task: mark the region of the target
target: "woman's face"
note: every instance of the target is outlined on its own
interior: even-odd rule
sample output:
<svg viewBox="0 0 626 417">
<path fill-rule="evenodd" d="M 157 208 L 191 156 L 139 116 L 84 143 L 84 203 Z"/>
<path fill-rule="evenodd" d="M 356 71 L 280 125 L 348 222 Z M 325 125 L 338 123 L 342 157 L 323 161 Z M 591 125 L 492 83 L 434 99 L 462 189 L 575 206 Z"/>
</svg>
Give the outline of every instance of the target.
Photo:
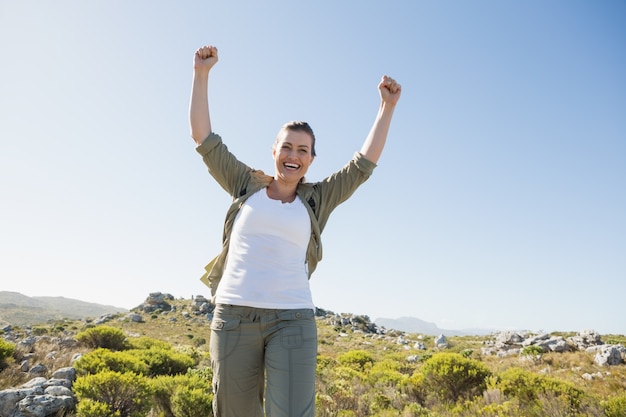
<svg viewBox="0 0 626 417">
<path fill-rule="evenodd" d="M 273 149 L 273 155 L 275 162 L 276 178 L 288 182 L 299 182 L 305 175 L 314 158 L 312 154 L 312 137 L 307 133 L 302 131 L 286 130 L 282 130 L 279 134 L 278 138 Z"/>
</svg>

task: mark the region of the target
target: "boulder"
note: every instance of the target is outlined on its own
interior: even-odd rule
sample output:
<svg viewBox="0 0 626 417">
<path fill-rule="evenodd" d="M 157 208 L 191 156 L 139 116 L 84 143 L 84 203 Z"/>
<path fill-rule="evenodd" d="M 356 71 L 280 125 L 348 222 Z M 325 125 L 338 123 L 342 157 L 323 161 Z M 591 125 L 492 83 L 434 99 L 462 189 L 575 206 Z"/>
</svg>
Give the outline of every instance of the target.
<svg viewBox="0 0 626 417">
<path fill-rule="evenodd" d="M 43 417 L 60 414 L 65 410 L 69 411 L 75 409 L 76 401 L 73 396 L 56 396 L 45 394 L 44 395 L 30 396 L 27 397 L 18 402 L 17 407 L 19 413 L 25 417 Z"/>
<path fill-rule="evenodd" d="M 601 335 L 594 330 L 583 330 L 575 336 L 568 338 L 568 341 L 578 348 L 580 350 L 585 350 L 592 346 L 602 345 Z"/>
<path fill-rule="evenodd" d="M 64 380 L 75 381 L 76 377 L 76 369 L 73 367 L 66 367 L 58 369 L 57 370 L 53 372 L 52 377 L 54 379 L 60 379 Z"/>
<path fill-rule="evenodd" d="M 48 386 L 44 391 L 44 395 L 57 396 L 63 397 L 68 396 L 73 396 L 73 395 L 72 391 L 68 388 L 64 386 L 57 385 L 55 386 Z"/>
<path fill-rule="evenodd" d="M 598 365 L 605 366 L 612 366 L 621 364 L 623 361 L 620 350 L 617 346 L 613 345 L 604 345 L 596 354 L 594 360 Z"/>
<path fill-rule="evenodd" d="M 438 348 L 447 348 L 448 346 L 447 338 L 442 334 L 437 337 L 436 337 L 434 341 L 434 345 Z"/>
<path fill-rule="evenodd" d="M 0 391 L 0 417 L 14 417 L 18 402 L 29 396 L 43 395 L 43 390 L 41 386 L 35 386 L 37 387 L 8 389 Z"/>
</svg>

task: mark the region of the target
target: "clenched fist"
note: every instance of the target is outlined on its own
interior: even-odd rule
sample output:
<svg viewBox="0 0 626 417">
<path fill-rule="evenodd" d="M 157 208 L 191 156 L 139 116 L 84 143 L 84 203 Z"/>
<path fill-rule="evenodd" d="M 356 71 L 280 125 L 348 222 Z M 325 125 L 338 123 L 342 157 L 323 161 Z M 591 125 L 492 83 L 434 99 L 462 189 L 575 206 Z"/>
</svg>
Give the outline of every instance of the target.
<svg viewBox="0 0 626 417">
<path fill-rule="evenodd" d="M 195 52 L 194 61 L 194 70 L 203 70 L 208 72 L 218 61 L 218 49 L 214 46 L 210 45 L 208 46 L 204 46 L 200 48 Z"/>
<path fill-rule="evenodd" d="M 384 75 L 378 87 L 382 101 L 390 104 L 395 105 L 399 99 L 401 94 L 401 85 L 396 82 L 393 78 Z"/>
</svg>

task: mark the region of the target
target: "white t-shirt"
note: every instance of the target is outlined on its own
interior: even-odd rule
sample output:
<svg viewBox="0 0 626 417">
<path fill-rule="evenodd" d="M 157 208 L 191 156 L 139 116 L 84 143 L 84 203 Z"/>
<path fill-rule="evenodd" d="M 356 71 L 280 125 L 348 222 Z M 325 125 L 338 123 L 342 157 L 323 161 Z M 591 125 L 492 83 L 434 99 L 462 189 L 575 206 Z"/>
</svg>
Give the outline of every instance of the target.
<svg viewBox="0 0 626 417">
<path fill-rule="evenodd" d="M 308 280 L 306 264 L 306 252 L 311 232 L 310 218 L 306 208 L 299 198 L 290 203 L 283 203 L 269 198 L 266 187 L 248 198 L 237 214 L 233 227 L 225 270 L 216 292 L 216 303 L 239 305 L 260 308 L 281 309 L 314 308 Z"/>
</svg>

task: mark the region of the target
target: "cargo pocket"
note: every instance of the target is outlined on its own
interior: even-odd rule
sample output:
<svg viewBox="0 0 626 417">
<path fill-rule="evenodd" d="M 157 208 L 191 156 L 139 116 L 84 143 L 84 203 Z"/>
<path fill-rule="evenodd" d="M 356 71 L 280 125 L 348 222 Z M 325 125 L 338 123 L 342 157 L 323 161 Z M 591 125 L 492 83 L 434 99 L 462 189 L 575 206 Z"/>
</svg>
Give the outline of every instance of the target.
<svg viewBox="0 0 626 417">
<path fill-rule="evenodd" d="M 211 323 L 210 352 L 211 357 L 216 360 L 222 360 L 228 357 L 233 351 L 239 342 L 241 334 L 240 323 L 240 319 L 236 317 L 215 317 Z"/>
<path fill-rule="evenodd" d="M 278 317 L 283 321 L 284 325 L 280 332 L 281 336 L 281 344 L 284 349 L 289 349 L 300 348 L 303 344 L 307 333 L 312 333 L 315 338 L 316 330 L 313 310 L 307 309 L 298 309 L 296 310 L 286 310 L 278 313 Z"/>
</svg>

